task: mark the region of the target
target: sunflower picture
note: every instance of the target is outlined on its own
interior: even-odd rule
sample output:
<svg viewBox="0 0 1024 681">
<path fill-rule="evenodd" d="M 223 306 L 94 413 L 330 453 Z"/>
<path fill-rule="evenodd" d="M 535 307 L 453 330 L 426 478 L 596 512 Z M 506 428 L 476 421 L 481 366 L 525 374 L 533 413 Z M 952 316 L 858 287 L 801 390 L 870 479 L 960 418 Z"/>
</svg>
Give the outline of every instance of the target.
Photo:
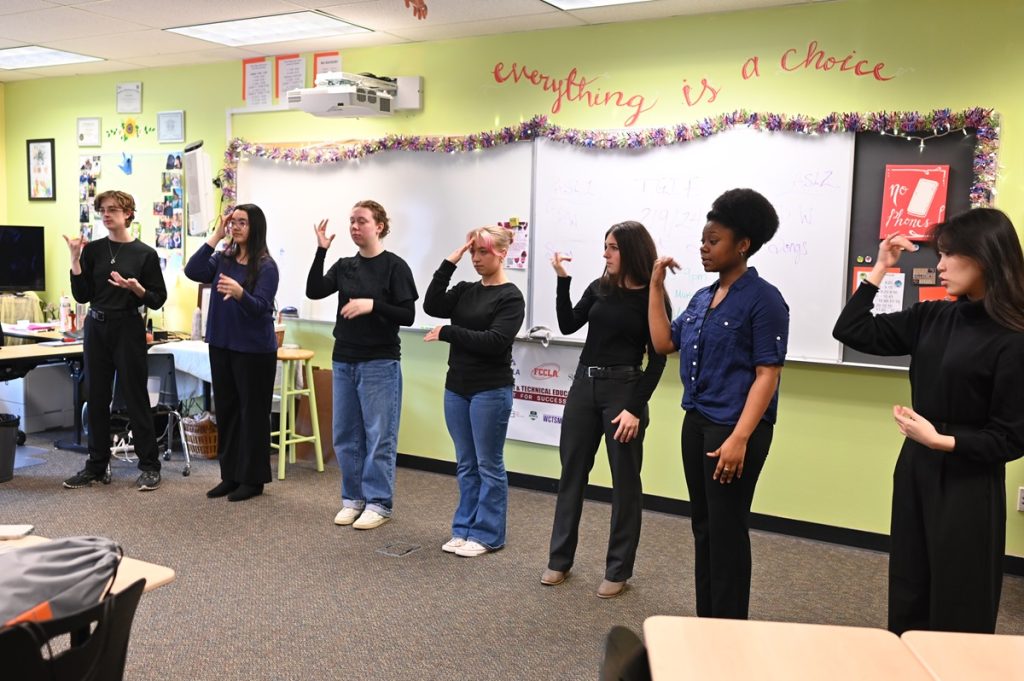
<svg viewBox="0 0 1024 681">
<path fill-rule="evenodd" d="M 129 117 L 121 121 L 120 126 L 111 129 L 107 131 L 108 137 L 120 137 L 123 141 L 127 141 L 131 138 L 137 138 L 142 136 L 151 134 L 156 128 L 145 125 L 140 125 L 136 118 Z"/>
</svg>

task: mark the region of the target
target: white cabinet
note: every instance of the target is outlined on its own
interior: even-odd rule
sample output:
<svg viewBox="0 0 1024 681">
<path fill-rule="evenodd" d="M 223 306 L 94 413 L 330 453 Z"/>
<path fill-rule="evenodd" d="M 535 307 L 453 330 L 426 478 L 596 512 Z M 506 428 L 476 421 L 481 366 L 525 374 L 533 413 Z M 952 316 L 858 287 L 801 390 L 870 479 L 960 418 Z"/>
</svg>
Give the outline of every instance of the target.
<svg viewBox="0 0 1024 681">
<path fill-rule="evenodd" d="M 19 428 L 27 433 L 31 433 L 58 427 L 70 427 L 74 425 L 73 383 L 65 364 L 40 365 L 30 371 L 24 378 L 0 382 L 0 413 L 15 414 L 21 418 Z"/>
</svg>

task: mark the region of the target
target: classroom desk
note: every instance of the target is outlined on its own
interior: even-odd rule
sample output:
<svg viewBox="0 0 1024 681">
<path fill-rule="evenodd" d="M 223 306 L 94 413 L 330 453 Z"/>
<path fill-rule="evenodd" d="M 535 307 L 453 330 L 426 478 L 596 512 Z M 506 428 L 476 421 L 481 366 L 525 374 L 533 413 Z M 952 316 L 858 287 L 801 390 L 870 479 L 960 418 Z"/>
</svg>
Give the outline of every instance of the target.
<svg viewBox="0 0 1024 681">
<path fill-rule="evenodd" d="M 1024 681 L 1024 636 L 1016 636 L 920 631 L 907 631 L 900 638 L 936 681 Z"/>
<path fill-rule="evenodd" d="M 934 681 L 929 674 L 896 635 L 881 629 L 824 625 L 685 617 L 654 616 L 646 619 L 643 629 L 653 681 L 697 680 L 706 681 L 753 679 L 760 681 L 885 681 Z"/>
<path fill-rule="evenodd" d="M 60 449 L 83 452 L 88 451 L 81 441 L 82 428 L 81 411 L 82 399 L 81 388 L 84 377 L 83 343 L 69 343 L 56 346 L 45 346 L 35 343 L 26 345 L 6 346 L 0 347 L 0 382 L 24 377 L 29 371 L 42 364 L 65 362 L 73 383 L 74 399 L 74 440 L 70 442 L 58 441 L 54 444 Z"/>
<path fill-rule="evenodd" d="M 140 578 L 146 578 L 145 592 L 151 591 L 159 587 L 171 583 L 175 578 L 175 571 L 171 568 L 124 556 L 119 566 L 112 589 L 115 593 L 125 589 Z M 31 535 L 11 540 L 0 540 L 0 551 L 49 542 L 49 538 L 34 535 Z"/>
</svg>

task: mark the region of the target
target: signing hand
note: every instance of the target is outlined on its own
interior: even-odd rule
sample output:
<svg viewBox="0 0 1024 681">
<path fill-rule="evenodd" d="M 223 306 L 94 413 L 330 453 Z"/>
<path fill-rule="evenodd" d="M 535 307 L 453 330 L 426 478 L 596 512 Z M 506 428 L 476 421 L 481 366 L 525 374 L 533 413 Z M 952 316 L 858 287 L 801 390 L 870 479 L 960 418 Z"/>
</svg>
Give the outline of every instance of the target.
<svg viewBox="0 0 1024 681">
<path fill-rule="evenodd" d="M 232 298 L 239 301 L 242 297 L 244 292 L 242 287 L 237 281 L 226 275 L 221 274 L 217 281 L 216 290 L 223 295 L 223 301 Z"/>
<path fill-rule="evenodd" d="M 670 270 L 674 273 L 680 268 L 679 264 L 670 256 L 664 256 L 656 259 L 653 267 L 650 285 L 653 286 L 663 287 L 666 276 L 666 270 Z"/>
<path fill-rule="evenodd" d="M 326 233 L 328 222 L 327 218 L 319 222 L 314 228 L 319 248 L 328 249 L 335 238 L 336 234 L 328 235 Z"/>
<path fill-rule="evenodd" d="M 63 236 L 68 246 L 72 261 L 73 262 L 79 261 L 85 245 L 89 243 L 89 240 L 83 236 L 71 239 L 66 235 Z"/>
<path fill-rule="evenodd" d="M 730 436 L 723 443 L 719 448 L 712 452 L 708 452 L 706 456 L 719 459 L 712 477 L 722 484 L 729 484 L 735 479 L 742 477 L 746 448 L 746 442 Z"/>
<path fill-rule="evenodd" d="M 340 314 L 344 319 L 351 319 L 373 312 L 373 299 L 367 298 L 350 299 L 341 309 Z"/>
<path fill-rule="evenodd" d="M 471 239 L 454 251 L 445 259 L 452 263 L 456 264 L 460 261 L 462 257 L 473 245 L 473 240 Z"/>
<path fill-rule="evenodd" d="M 405 4 L 406 8 L 412 8 L 415 17 L 420 20 L 426 19 L 428 10 L 425 0 L 405 0 Z"/>
<path fill-rule="evenodd" d="M 901 256 L 904 251 L 917 251 L 919 247 L 908 239 L 905 235 L 891 234 L 880 242 L 877 261 L 879 265 L 886 268 L 895 266 L 898 262 Z"/>
<path fill-rule="evenodd" d="M 955 444 L 955 437 L 938 433 L 934 425 L 909 407 L 894 405 L 893 410 L 893 417 L 902 435 L 931 449 L 943 451 L 953 451 Z"/>
<path fill-rule="evenodd" d="M 628 443 L 637 436 L 639 428 L 639 418 L 635 416 L 627 410 L 623 409 L 610 423 L 619 425 L 613 437 L 617 441 L 623 443 Z"/>
<path fill-rule="evenodd" d="M 438 325 L 429 331 L 424 337 L 424 342 L 431 342 L 438 341 L 439 339 L 440 332 L 444 325 Z"/>
<path fill-rule="evenodd" d="M 113 271 L 108 283 L 116 287 L 129 290 L 137 296 L 141 298 L 145 293 L 144 287 L 134 278 L 123 278 L 118 272 Z"/>
<path fill-rule="evenodd" d="M 551 263 L 558 277 L 567 277 L 569 276 L 562 263 L 568 261 L 572 261 L 572 257 L 563 255 L 559 252 L 555 252 L 551 260 Z"/>
</svg>

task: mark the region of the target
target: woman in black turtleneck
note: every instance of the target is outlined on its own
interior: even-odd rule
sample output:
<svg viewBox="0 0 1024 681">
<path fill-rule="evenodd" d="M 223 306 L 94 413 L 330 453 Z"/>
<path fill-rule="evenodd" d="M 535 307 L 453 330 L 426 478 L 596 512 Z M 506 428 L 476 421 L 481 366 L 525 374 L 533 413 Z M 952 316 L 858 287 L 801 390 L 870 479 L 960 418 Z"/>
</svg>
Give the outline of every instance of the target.
<svg viewBox="0 0 1024 681">
<path fill-rule="evenodd" d="M 994 633 L 998 611 L 1005 546 L 1005 464 L 1024 455 L 1024 256 L 1014 226 L 1000 210 L 975 208 L 935 227 L 932 242 L 940 258 L 937 268 L 943 287 L 959 300 L 918 303 L 901 313 L 872 315 L 873 300 L 888 268 L 895 266 L 904 250 L 918 250 L 905 236 L 890 236 L 881 242 L 875 266 L 850 299 L 835 325 L 833 336 L 854 349 L 878 355 L 911 355 L 912 407 L 893 406 L 893 418 L 905 440 L 894 470 L 889 573 L 889 629 L 898 634 L 911 629 Z"/>
<path fill-rule="evenodd" d="M 569 297 L 571 280 L 562 263 L 570 259 L 556 252 L 551 262 L 558 276 L 556 304 L 560 332 L 570 334 L 588 324 L 587 337 L 565 406 L 559 446 L 562 466 L 547 569 L 541 577 L 542 584 L 552 586 L 563 583 L 573 563 L 585 488 L 600 441 L 604 437 L 612 474 L 612 516 L 605 576 L 596 593 L 602 599 L 621 595 L 632 572 L 641 527 L 642 501 L 641 472 L 644 433 L 648 422 L 647 404 L 662 374 L 666 360 L 652 349 L 648 325 L 648 295 L 651 270 L 658 253 L 651 237 L 642 224 L 630 221 L 613 225 L 604 236 L 605 273 L 589 285 L 574 308 Z M 647 357 L 646 369 L 640 366 L 645 353 Z"/>
</svg>

